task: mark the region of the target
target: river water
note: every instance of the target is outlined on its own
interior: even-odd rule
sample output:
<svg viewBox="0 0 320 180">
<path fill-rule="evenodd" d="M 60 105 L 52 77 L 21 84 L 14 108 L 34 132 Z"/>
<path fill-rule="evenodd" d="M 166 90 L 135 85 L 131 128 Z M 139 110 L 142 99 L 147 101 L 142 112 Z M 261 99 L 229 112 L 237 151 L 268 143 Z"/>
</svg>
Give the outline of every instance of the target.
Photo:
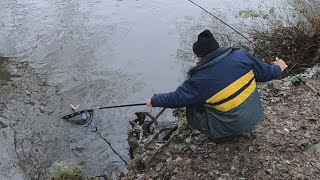
<svg viewBox="0 0 320 180">
<path fill-rule="evenodd" d="M 209 16 L 186 0 L 127 0 L 27 0 L 1 0 L 0 5 L 0 94 L 0 179 L 45 179 L 49 169 L 54 162 L 75 162 L 82 165 L 89 176 L 105 174 L 109 176 L 115 175 L 130 162 L 127 141 L 127 121 L 134 119 L 135 111 L 147 111 L 155 114 L 161 109 L 140 107 L 102 110 L 95 112 L 93 124 L 98 127 L 98 132 L 92 132 L 89 128 L 73 125 L 59 118 L 71 112 L 70 104 L 79 105 L 81 109 L 101 106 L 144 102 L 155 93 L 172 91 L 184 80 L 186 70 L 193 65 L 192 43 L 196 40 L 197 34 L 206 28 L 210 28 L 222 45 L 234 45 L 233 39 L 240 38 L 226 27 L 213 20 Z M 198 3 L 243 32 L 250 26 L 250 21 L 236 17 L 241 9 L 264 9 L 264 3 L 273 7 L 274 1 L 242 0 L 237 1 L 199 0 Z M 169 111 L 158 121 L 174 120 Z"/>
</svg>

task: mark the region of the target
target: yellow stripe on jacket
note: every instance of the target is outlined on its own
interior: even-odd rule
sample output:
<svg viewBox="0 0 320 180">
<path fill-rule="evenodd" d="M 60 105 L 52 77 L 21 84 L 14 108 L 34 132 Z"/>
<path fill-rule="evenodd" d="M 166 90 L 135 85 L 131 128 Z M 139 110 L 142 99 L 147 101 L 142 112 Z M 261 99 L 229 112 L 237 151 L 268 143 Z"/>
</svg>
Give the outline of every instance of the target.
<svg viewBox="0 0 320 180">
<path fill-rule="evenodd" d="M 206 101 L 206 106 L 208 106 L 223 112 L 225 112 L 237 107 L 241 104 L 253 93 L 256 88 L 256 83 L 254 79 L 253 80 L 251 79 L 255 76 L 254 75 L 253 70 L 252 70 L 246 74 L 228 86 L 217 93 Z M 251 81 L 252 80 L 250 85 L 238 95 L 232 99 L 228 101 L 218 105 L 214 106 L 210 105 L 221 101 L 229 97 L 237 92 Z"/>
</svg>

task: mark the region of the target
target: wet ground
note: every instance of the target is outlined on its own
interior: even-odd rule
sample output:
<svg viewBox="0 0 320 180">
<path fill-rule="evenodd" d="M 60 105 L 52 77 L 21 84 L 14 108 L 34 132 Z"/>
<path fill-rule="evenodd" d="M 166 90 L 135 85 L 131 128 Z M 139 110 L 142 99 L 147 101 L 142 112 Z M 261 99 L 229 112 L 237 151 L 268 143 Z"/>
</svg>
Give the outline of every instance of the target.
<svg viewBox="0 0 320 180">
<path fill-rule="evenodd" d="M 230 40 L 237 36 L 220 23 L 214 23 L 211 18 L 186 0 L 168 1 L 159 0 L 149 1 L 144 0 L 130 1 L 114 0 L 110 1 L 72 0 L 47 0 L 17 1 L 5 0 L 0 2 L 0 94 L 0 179 L 43 179 L 54 161 L 79 162 L 90 176 L 105 174 L 110 176 L 130 162 L 127 141 L 127 122 L 134 117 L 134 111 L 152 111 L 145 107 L 127 108 L 96 111 L 93 124 L 98 127 L 98 132 L 93 132 L 87 128 L 73 125 L 59 118 L 71 112 L 70 104 L 80 105 L 80 109 L 101 106 L 144 102 L 155 93 L 173 91 L 184 78 L 184 74 L 189 67 L 193 65 L 193 56 L 191 46 L 197 34 L 206 28 L 210 28 L 222 44 L 235 44 Z M 211 1 L 207 0 L 198 2 L 242 31 L 246 28 L 247 20 L 236 19 L 239 10 L 249 8 L 264 8 L 256 5 L 262 1 Z M 168 111 L 160 120 L 174 120 Z M 161 109 L 153 109 L 154 114 Z"/>
</svg>

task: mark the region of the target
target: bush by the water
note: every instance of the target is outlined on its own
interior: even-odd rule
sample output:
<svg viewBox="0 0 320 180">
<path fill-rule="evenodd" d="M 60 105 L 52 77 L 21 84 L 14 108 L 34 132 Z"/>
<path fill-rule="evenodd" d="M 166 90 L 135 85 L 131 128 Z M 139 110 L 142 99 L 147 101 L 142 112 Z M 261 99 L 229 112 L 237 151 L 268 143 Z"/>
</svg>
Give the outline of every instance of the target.
<svg viewBox="0 0 320 180">
<path fill-rule="evenodd" d="M 56 163 L 54 164 L 49 176 L 51 180 L 85 180 L 85 178 L 86 178 L 83 170 L 79 165 L 75 164 L 70 164 Z"/>
<path fill-rule="evenodd" d="M 297 73 L 301 72 L 310 67 L 314 66 L 320 62 L 320 14 L 318 5 L 311 1 L 301 0 L 288 0 L 289 5 L 287 10 L 283 10 L 280 14 L 275 11 L 269 11 L 269 16 L 263 19 L 267 19 L 268 28 L 255 28 L 249 33 L 251 37 L 256 43 L 259 46 L 274 57 L 278 56 L 286 61 L 290 69 Z M 273 59 L 260 50 L 255 48 L 254 54 L 260 58 L 264 59 L 268 62 L 273 61 Z"/>
</svg>

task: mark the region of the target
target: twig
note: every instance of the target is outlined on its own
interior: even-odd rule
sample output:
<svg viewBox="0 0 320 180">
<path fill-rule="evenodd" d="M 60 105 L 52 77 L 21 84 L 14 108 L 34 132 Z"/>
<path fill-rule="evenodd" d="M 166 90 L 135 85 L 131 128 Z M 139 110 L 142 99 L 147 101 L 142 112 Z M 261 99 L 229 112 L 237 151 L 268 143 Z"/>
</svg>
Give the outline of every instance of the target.
<svg viewBox="0 0 320 180">
<path fill-rule="evenodd" d="M 155 118 L 158 119 L 161 114 L 167 109 L 165 108 L 163 108 L 156 116 Z"/>
<path fill-rule="evenodd" d="M 152 137 L 144 146 L 144 148 L 147 148 L 157 137 L 158 139 L 158 137 L 163 131 L 171 129 L 172 128 L 164 128 L 162 129 L 158 132 L 152 136 Z"/>
<path fill-rule="evenodd" d="M 162 150 L 170 144 L 174 136 L 170 137 L 168 141 L 157 150 L 148 160 L 144 163 L 146 167 L 150 166 L 151 163 L 158 154 L 162 152 Z"/>
<path fill-rule="evenodd" d="M 172 133 L 178 129 L 178 125 L 174 126 L 166 135 L 166 136 L 163 137 L 162 140 L 166 140 L 170 138 L 169 137 L 173 134 Z"/>
<path fill-rule="evenodd" d="M 145 163 L 144 163 L 146 167 L 150 166 L 152 162 L 157 155 L 162 152 L 163 149 L 169 145 L 174 137 L 178 134 L 180 133 L 178 133 L 173 135 L 168 139 L 168 141 L 166 143 L 161 146 L 160 147 L 148 160 L 147 159 Z M 176 126 L 172 128 L 168 134 L 170 133 L 171 134 L 178 129 L 177 127 L 179 126 Z"/>
<path fill-rule="evenodd" d="M 154 122 L 156 122 L 156 118 L 151 115 L 150 113 L 146 112 L 143 113 L 150 118 L 151 118 L 152 122 L 151 120 L 152 124 Z"/>
<path fill-rule="evenodd" d="M 160 116 L 166 109 L 167 108 L 163 108 L 154 118 L 150 113 L 147 112 L 145 112 L 143 113 L 152 119 L 152 121 L 150 122 L 155 123 L 156 126 L 158 124 L 157 120 Z"/>
</svg>

